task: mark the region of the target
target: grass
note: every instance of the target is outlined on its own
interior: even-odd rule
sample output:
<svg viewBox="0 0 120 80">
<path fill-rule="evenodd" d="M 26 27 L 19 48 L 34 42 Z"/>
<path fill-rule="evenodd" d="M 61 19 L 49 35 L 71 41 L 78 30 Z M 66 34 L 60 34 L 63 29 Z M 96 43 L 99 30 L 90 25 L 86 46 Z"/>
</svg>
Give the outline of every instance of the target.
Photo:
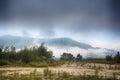
<svg viewBox="0 0 120 80">
<path fill-rule="evenodd" d="M 98 70 L 95 70 L 95 75 L 92 76 L 84 74 L 83 76 L 81 75 L 72 75 L 66 72 L 64 72 L 52 73 L 52 71 L 47 68 L 45 70 L 44 68 L 43 74 L 39 73 L 35 70 L 29 74 L 20 74 L 15 71 L 13 75 L 4 75 L 5 72 L 4 71 L 0 71 L 0 80 L 118 80 L 116 78 L 116 74 L 113 74 L 113 76 L 108 78 L 109 77 L 104 78 L 106 77 L 101 77 L 97 76 L 98 74 Z"/>
<path fill-rule="evenodd" d="M 28 64 L 32 67 L 48 67 L 48 64 L 46 63 L 38 63 L 32 62 Z"/>
<path fill-rule="evenodd" d="M 10 62 L 4 60 L 3 62 L 2 60 L 2 63 L 1 62 L 1 59 L 0 61 L 0 68 L 1 67 L 54 67 L 59 66 L 65 64 L 65 62 L 63 61 L 47 61 L 35 62 L 31 62 L 26 64 L 21 62 L 22 61 L 18 61 L 14 63 L 10 63 Z M 1 65 L 1 64 L 6 64 L 5 65 Z"/>
</svg>

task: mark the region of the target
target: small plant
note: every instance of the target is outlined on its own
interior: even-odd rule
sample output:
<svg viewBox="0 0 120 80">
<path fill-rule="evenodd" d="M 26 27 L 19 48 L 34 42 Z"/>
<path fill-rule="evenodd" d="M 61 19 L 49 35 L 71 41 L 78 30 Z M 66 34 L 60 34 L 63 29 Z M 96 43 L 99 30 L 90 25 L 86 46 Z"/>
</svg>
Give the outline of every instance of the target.
<svg viewBox="0 0 120 80">
<path fill-rule="evenodd" d="M 13 77 L 13 80 L 19 80 L 20 79 L 19 72 L 18 74 L 15 70 Z"/>
<path fill-rule="evenodd" d="M 52 74 L 51 71 L 50 69 L 49 71 L 48 67 L 46 70 L 45 68 L 43 72 L 44 76 L 50 76 Z"/>
<path fill-rule="evenodd" d="M 70 74 L 66 72 L 63 72 L 62 75 L 63 80 L 65 78 L 69 78 L 70 76 Z"/>
<path fill-rule="evenodd" d="M 113 73 L 113 80 L 116 80 L 116 73 Z"/>
<path fill-rule="evenodd" d="M 95 76 L 98 77 L 98 69 L 95 69 Z"/>
</svg>

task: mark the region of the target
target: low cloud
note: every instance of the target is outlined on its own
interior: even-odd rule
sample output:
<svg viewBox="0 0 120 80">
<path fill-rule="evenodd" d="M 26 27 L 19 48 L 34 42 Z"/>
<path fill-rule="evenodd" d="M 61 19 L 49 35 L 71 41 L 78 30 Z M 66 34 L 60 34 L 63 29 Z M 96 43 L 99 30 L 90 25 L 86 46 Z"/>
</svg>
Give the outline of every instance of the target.
<svg viewBox="0 0 120 80">
<path fill-rule="evenodd" d="M 53 55 L 56 57 L 60 57 L 60 54 L 61 56 L 63 52 L 72 53 L 75 57 L 79 52 L 83 57 L 84 58 L 89 58 L 87 57 L 98 58 L 104 58 L 106 54 L 115 54 L 113 52 L 109 52 L 105 49 L 87 49 L 89 50 L 82 49 L 78 47 L 50 47 L 49 45 L 49 49 L 53 51 Z"/>
</svg>

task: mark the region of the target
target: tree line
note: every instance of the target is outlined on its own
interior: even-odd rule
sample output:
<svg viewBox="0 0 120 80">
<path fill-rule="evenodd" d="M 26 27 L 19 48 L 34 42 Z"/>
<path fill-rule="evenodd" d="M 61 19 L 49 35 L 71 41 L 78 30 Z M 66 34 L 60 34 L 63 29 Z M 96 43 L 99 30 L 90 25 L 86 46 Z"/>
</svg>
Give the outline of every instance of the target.
<svg viewBox="0 0 120 80">
<path fill-rule="evenodd" d="M 0 65 L 5 65 L 11 63 L 21 63 L 26 64 L 32 62 L 41 62 L 46 60 L 47 61 L 53 60 L 52 59 L 53 54 L 52 51 L 47 50 L 47 49 L 44 45 L 44 44 L 43 42 L 40 46 L 36 46 L 28 48 L 27 47 L 19 51 L 16 51 L 16 48 L 13 46 L 10 47 L 8 46 L 5 47 L 3 46 L 0 47 Z"/>
<path fill-rule="evenodd" d="M 74 56 L 72 55 L 74 54 L 68 53 L 64 53 L 60 56 L 60 60 L 67 61 L 89 61 L 87 62 L 91 61 L 92 63 L 92 61 L 99 62 L 103 62 L 103 60 L 105 64 L 105 62 L 112 63 L 120 63 L 120 55 L 119 50 L 114 56 L 110 55 L 106 55 L 105 58 L 89 58 L 83 59 L 82 54 L 81 56 L 79 52 L 76 57 Z"/>
<path fill-rule="evenodd" d="M 60 56 L 60 60 L 69 61 L 82 61 L 82 54 L 81 56 L 79 52 L 76 57 L 74 56 L 72 55 L 74 54 L 68 53 L 64 53 Z"/>
<path fill-rule="evenodd" d="M 113 55 L 106 55 L 106 59 L 107 61 L 116 63 L 120 63 L 120 55 L 119 50 L 116 55 L 112 56 Z"/>
<path fill-rule="evenodd" d="M 15 50 L 17 49 L 13 46 L 9 47 L 9 46 L 4 47 L 6 46 L 0 46 L 0 65 L 8 65 L 12 63 L 18 63 L 27 64 L 33 62 L 38 63 L 42 62 L 46 62 L 55 61 L 54 59 L 53 61 L 53 52 L 47 49 L 48 48 L 44 46 L 44 43 L 43 43 L 39 46 L 34 46 L 29 48 L 25 47 L 25 48 L 18 51 Z M 71 53 L 65 53 L 65 52 L 60 56 L 60 60 L 65 61 L 75 61 L 77 62 L 84 61 L 84 60 L 81 54 L 79 53 L 78 52 L 77 56 L 75 56 Z M 109 62 L 118 63 L 120 63 L 120 53 L 118 52 L 117 51 L 116 55 L 112 56 L 113 55 L 105 55 L 107 56 L 103 59 Z"/>
</svg>

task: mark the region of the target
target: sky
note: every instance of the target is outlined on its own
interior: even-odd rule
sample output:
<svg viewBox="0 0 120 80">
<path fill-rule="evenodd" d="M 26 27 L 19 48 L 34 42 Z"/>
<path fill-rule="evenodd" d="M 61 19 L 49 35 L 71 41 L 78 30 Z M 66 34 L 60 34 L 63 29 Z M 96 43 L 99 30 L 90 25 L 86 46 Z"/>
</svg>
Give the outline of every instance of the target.
<svg viewBox="0 0 120 80">
<path fill-rule="evenodd" d="M 71 38 L 77 41 L 87 43 L 92 45 L 93 46 L 97 47 L 110 48 L 118 50 L 120 50 L 120 4 L 120 0 L 0 0 L 0 36 L 6 35 L 21 36 L 27 37 L 42 38 L 47 38 L 66 37 Z"/>
</svg>

